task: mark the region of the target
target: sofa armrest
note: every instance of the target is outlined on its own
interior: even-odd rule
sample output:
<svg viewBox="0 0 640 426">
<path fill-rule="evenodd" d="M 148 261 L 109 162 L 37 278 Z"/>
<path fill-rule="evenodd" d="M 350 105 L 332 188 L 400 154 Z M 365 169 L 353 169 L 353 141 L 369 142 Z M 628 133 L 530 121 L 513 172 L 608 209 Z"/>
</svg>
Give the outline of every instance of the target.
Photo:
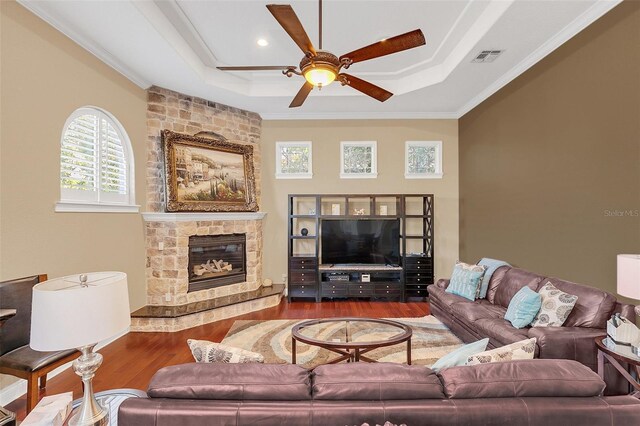
<svg viewBox="0 0 640 426">
<path fill-rule="evenodd" d="M 446 289 L 448 286 L 450 282 L 450 279 L 440 279 L 436 282 L 435 286 L 440 287 L 438 288 Z"/>
<path fill-rule="evenodd" d="M 595 338 L 605 336 L 607 331 L 604 329 L 577 327 L 531 327 L 528 332 L 528 337 L 536 337 L 539 350 L 539 358 L 550 359 L 570 359 L 578 361 L 585 365 L 590 367 L 595 370 L 597 363 L 597 348 L 595 344 Z"/>
</svg>

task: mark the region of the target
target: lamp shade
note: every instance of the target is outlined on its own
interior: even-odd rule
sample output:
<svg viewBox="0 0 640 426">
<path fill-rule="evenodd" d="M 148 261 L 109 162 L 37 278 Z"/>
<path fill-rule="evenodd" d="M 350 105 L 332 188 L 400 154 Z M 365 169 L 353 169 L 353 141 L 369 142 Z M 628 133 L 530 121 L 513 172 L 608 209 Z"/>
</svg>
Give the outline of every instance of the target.
<svg viewBox="0 0 640 426">
<path fill-rule="evenodd" d="M 130 326 L 130 316 L 126 274 L 122 272 L 97 272 L 86 274 L 86 286 L 82 286 L 79 275 L 68 276 L 49 280 L 35 285 L 33 291 L 30 345 L 32 349 L 40 351 L 51 351 L 71 349 L 95 344 L 125 331 Z"/>
<path fill-rule="evenodd" d="M 617 293 L 625 297 L 640 300 L 640 255 L 634 254 L 621 254 L 617 256 Z"/>
</svg>

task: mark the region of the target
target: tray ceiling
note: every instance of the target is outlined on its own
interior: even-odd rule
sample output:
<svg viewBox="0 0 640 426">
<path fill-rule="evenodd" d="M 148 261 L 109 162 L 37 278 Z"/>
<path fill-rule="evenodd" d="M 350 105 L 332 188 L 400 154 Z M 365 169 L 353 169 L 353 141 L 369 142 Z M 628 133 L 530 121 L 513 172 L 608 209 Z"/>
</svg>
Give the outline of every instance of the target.
<svg viewBox="0 0 640 426">
<path fill-rule="evenodd" d="M 298 65 L 303 55 L 264 6 L 274 1 L 237 0 L 233 1 L 44 1 L 20 0 L 23 5 L 143 88 L 154 85 L 257 112 L 267 119 L 324 118 L 458 118 L 615 6 L 620 0 L 490 1 L 368 1 L 324 0 L 323 5 L 323 48 L 339 55 L 388 37 L 421 28 L 428 42 L 425 46 L 353 65 L 348 72 L 393 92 L 394 96 L 383 104 L 335 82 L 319 92 L 315 89 L 301 108 L 289 109 L 288 105 L 303 83 L 303 77 L 286 78 L 278 71 L 244 72 L 217 71 L 216 66 L 245 65 Z M 280 1 L 292 5 L 314 44 L 318 47 L 318 2 L 309 0 Z M 472 59 L 483 50 L 504 50 L 494 62 L 472 63 Z M 257 46 L 257 39 L 268 40 L 268 47 Z"/>
</svg>

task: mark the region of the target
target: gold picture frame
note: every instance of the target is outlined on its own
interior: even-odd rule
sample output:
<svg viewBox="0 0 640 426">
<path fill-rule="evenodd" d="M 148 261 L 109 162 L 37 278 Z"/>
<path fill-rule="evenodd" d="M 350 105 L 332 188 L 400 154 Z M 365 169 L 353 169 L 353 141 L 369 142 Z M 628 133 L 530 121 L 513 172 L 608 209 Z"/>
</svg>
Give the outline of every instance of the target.
<svg viewBox="0 0 640 426">
<path fill-rule="evenodd" d="M 256 195 L 252 146 L 229 142 L 222 138 L 212 138 L 182 134 L 163 129 L 161 136 L 164 156 L 165 172 L 166 208 L 167 212 L 253 212 L 258 210 Z"/>
</svg>

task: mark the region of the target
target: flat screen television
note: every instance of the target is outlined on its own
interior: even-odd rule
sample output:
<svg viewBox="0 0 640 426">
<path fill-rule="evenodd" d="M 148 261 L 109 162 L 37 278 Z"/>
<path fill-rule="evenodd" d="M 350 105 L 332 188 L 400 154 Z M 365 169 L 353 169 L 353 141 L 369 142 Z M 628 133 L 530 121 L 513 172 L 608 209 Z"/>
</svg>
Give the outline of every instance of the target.
<svg viewBox="0 0 640 426">
<path fill-rule="evenodd" d="M 323 219 L 321 223 L 321 263 L 326 264 L 385 264 L 398 265 L 400 261 L 399 247 L 400 219 Z"/>
</svg>

